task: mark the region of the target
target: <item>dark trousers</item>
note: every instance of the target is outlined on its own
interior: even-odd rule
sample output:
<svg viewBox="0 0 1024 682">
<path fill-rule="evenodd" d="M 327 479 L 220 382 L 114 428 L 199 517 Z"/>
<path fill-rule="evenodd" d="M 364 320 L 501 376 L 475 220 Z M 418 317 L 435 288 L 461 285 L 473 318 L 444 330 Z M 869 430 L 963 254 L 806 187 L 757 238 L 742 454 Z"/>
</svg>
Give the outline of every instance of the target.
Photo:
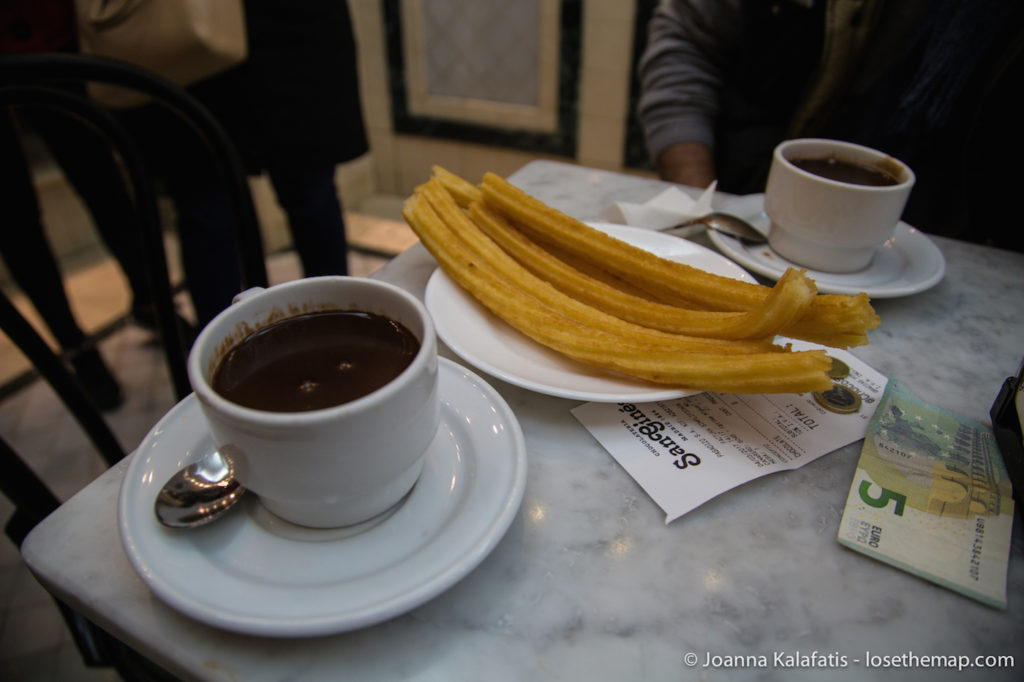
<svg viewBox="0 0 1024 682">
<path fill-rule="evenodd" d="M 232 218 L 226 197 L 215 183 L 203 186 L 178 178 L 167 183 L 178 216 L 177 229 L 181 240 L 183 267 L 200 328 L 229 305 L 240 288 L 241 274 L 232 224 Z M 278 201 L 286 215 L 295 248 L 299 256 L 305 276 L 347 275 L 347 245 L 342 209 L 334 181 L 334 166 L 314 169 L 271 169 L 269 175 Z"/>
<path fill-rule="evenodd" d="M 300 258 L 305 276 L 336 275 L 347 275 L 347 244 L 342 207 L 334 180 L 334 165 L 326 165 L 312 168 L 270 168 L 269 176 L 279 203 L 287 215 L 290 230 L 295 248 Z"/>
<path fill-rule="evenodd" d="M 77 119 L 45 109 L 28 108 L 20 111 L 16 120 L 11 111 L 0 111 L 0 213 L 3 223 L 0 229 L 0 251 L 11 275 L 30 300 L 63 348 L 74 348 L 82 344 L 85 338 L 70 309 L 59 268 L 44 229 L 43 219 L 33 183 L 31 169 L 22 147 L 20 122 L 26 122 L 45 143 L 71 185 L 85 204 L 103 241 L 122 266 L 138 305 L 150 300 L 139 253 L 134 207 L 113 153 L 105 140 Z"/>
</svg>

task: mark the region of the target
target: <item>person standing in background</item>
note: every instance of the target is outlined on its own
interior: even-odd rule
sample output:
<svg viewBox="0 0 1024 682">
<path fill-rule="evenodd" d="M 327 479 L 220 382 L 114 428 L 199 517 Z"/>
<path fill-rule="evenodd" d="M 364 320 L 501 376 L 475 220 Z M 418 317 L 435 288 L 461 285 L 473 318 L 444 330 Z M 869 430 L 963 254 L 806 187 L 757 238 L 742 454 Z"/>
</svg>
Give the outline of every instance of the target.
<svg viewBox="0 0 1024 682">
<path fill-rule="evenodd" d="M 132 298 L 130 311 L 135 320 L 148 328 L 155 328 L 155 315 L 139 253 L 139 239 L 135 209 L 113 150 L 97 132 L 73 116 L 41 107 L 24 107 L 0 110 L 0 202 L 3 224 L 0 228 L 0 253 L 14 281 L 28 297 L 60 346 L 84 389 L 101 409 L 111 410 L 124 401 L 120 387 L 98 350 L 79 325 L 70 306 L 59 265 L 44 229 L 45 210 L 40 207 L 23 141 L 28 131 L 40 139 L 88 210 L 105 246 L 114 256 L 128 280 Z M 77 51 L 73 0 L 0 0 L 0 55 L 35 53 L 73 53 Z M 83 84 L 63 84 L 70 93 L 86 97 Z"/>
<path fill-rule="evenodd" d="M 267 172 L 278 201 L 286 215 L 293 242 L 306 276 L 347 274 L 347 244 L 342 206 L 334 179 L 336 165 L 364 154 L 368 149 L 360 103 L 355 40 L 346 2 L 335 0 L 245 0 L 249 56 L 243 64 L 187 88 L 219 120 L 237 148 L 250 175 Z M 238 294 L 240 276 L 226 195 L 199 142 L 168 112 L 152 105 L 120 113 L 175 204 L 185 275 L 200 326 L 204 325 Z"/>
<path fill-rule="evenodd" d="M 29 163 L 25 155 L 20 136 L 20 128 L 11 111 L 0 111 L 0 207 L 4 208 L 0 230 L 0 254 L 11 276 L 36 310 L 60 347 L 82 387 L 100 410 L 112 410 L 123 403 L 122 391 L 95 344 L 83 331 L 76 318 L 67 295 L 60 267 L 46 234 Z M 66 172 L 70 179 L 75 174 Z"/>
</svg>

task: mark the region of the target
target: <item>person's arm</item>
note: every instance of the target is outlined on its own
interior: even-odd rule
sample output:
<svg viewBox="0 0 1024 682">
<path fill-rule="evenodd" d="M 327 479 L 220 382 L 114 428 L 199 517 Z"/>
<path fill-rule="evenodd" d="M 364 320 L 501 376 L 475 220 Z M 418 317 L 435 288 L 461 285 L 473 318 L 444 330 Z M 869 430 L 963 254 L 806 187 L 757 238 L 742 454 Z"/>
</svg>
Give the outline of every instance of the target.
<svg viewBox="0 0 1024 682">
<path fill-rule="evenodd" d="M 667 181 L 690 186 L 705 188 L 716 178 L 712 147 L 699 142 L 683 142 L 666 147 L 654 160 L 655 168 L 660 178 Z"/>
<path fill-rule="evenodd" d="M 741 0 L 675 0 L 658 6 L 649 26 L 647 45 L 639 66 L 642 87 L 638 110 L 650 155 L 660 176 L 669 181 L 701 187 L 707 186 L 715 177 L 713 157 L 715 121 L 719 110 L 719 91 L 722 80 L 723 64 L 730 48 L 738 38 L 742 24 Z"/>
</svg>

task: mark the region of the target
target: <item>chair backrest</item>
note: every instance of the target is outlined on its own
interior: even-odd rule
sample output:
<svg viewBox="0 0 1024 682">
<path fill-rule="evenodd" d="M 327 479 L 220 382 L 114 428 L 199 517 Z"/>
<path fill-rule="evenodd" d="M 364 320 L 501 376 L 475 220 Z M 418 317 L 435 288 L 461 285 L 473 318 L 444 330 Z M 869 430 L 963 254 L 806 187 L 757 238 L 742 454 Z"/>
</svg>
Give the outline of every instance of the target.
<svg viewBox="0 0 1024 682">
<path fill-rule="evenodd" d="M 54 595 L 53 599 L 86 666 L 112 668 L 117 671 L 122 679 L 143 682 L 169 682 L 176 679 L 125 644 L 91 622 Z M 15 512 L 5 525 L 5 534 L 19 547 L 32 529 L 59 506 L 59 500 L 40 478 L 24 462 L 4 439 L 0 437 L 0 489 L 16 506 Z"/>
<path fill-rule="evenodd" d="M 124 458 L 125 452 L 99 410 L 78 381 L 58 356 L 4 294 L 0 291 L 0 328 L 25 355 L 36 369 L 50 385 L 86 433 L 108 465 L 112 465 Z M 8 470 L 5 464 L 2 476 L 7 480 Z M 7 483 L 5 479 L 3 492 L 7 493 Z"/>
<path fill-rule="evenodd" d="M 4 294 L 0 291 L 0 327 L 25 354 L 73 414 L 108 464 L 112 465 L 124 457 L 124 451 L 97 408 L 77 380 L 43 339 L 18 311 Z M 4 524 L 4 533 L 19 548 L 29 532 L 59 506 L 60 500 L 4 438 L 0 437 L 0 492 L 14 504 L 14 513 Z M 85 664 L 91 667 L 112 667 L 122 670 L 125 661 L 134 660 L 134 653 L 55 597 L 55 603 Z"/>
<path fill-rule="evenodd" d="M 222 127 L 204 106 L 175 84 L 131 64 L 100 58 L 66 54 L 52 55 L 21 55 L 0 57 L 0 107 L 39 106 L 61 111 L 82 121 L 102 135 L 119 156 L 134 203 L 143 259 L 171 380 L 179 400 L 191 392 L 186 370 L 186 350 L 177 322 L 154 183 L 134 140 L 115 116 L 92 101 L 61 86 L 69 83 L 99 82 L 136 89 L 172 112 L 194 132 L 210 155 L 206 161 L 219 170 L 231 209 L 242 277 L 238 290 L 268 284 L 259 228 L 244 166 Z M 30 361 L 70 411 L 109 466 L 124 458 L 125 452 L 106 421 L 76 377 L 2 292 L 0 292 L 0 328 Z M 15 513 L 5 524 L 5 533 L 18 546 L 33 527 L 60 505 L 57 497 L 6 441 L 0 436 L 0 491 L 15 504 Z M 146 661 L 56 599 L 57 604 L 87 665 L 113 665 L 127 679 L 167 679 Z"/>
<path fill-rule="evenodd" d="M 86 122 L 104 136 L 121 158 L 135 202 L 146 269 L 172 382 L 179 399 L 192 391 L 187 378 L 185 348 L 176 319 L 161 230 L 160 216 L 153 180 L 132 137 L 112 114 L 85 97 L 71 93 L 59 86 L 68 83 L 103 82 L 140 91 L 184 121 L 204 145 L 209 154 L 209 160 L 220 173 L 232 213 L 242 279 L 239 290 L 255 286 L 267 286 L 267 276 L 260 232 L 246 172 L 238 154 L 222 126 L 204 106 L 180 87 L 159 76 L 134 65 L 104 58 L 66 54 L 7 56 L 0 58 L 0 106 L 43 106 L 63 111 Z"/>
</svg>

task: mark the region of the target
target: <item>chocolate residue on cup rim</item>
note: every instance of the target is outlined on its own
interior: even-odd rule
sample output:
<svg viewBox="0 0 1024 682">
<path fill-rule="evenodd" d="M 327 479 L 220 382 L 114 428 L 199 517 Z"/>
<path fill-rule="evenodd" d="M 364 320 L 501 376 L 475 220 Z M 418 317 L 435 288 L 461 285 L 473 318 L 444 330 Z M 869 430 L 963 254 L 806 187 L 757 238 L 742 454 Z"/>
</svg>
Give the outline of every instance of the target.
<svg viewBox="0 0 1024 682">
<path fill-rule="evenodd" d="M 907 180 L 906 165 L 891 156 L 886 156 L 877 162 L 877 166 L 884 172 L 887 172 L 895 178 L 900 185 Z"/>
</svg>

